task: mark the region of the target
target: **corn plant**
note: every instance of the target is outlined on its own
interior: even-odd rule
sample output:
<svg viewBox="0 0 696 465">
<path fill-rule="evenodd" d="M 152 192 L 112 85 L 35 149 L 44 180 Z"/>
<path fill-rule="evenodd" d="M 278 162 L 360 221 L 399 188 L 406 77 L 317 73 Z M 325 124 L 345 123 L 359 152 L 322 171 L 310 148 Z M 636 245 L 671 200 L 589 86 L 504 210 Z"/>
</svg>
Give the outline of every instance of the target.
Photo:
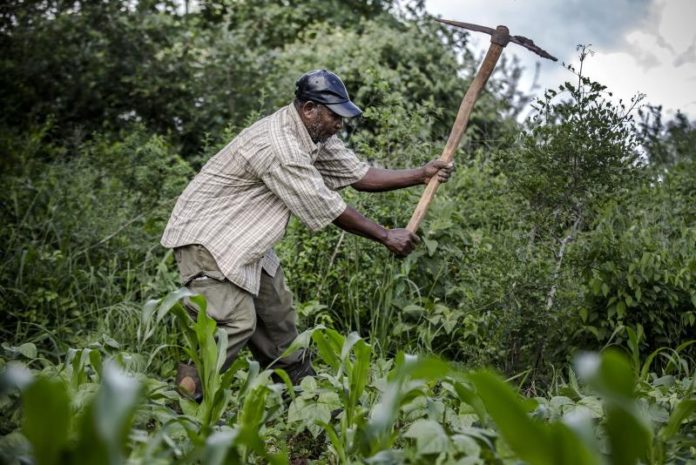
<svg viewBox="0 0 696 465">
<path fill-rule="evenodd" d="M 245 462 L 252 451 L 275 465 L 287 462 L 282 452 L 276 455 L 266 452 L 259 430 L 269 413 L 266 409 L 266 398 L 270 393 L 280 398 L 280 391 L 268 386 L 269 372 L 260 373 L 259 363 L 238 358 L 226 371 L 220 372 L 227 356 L 227 334 L 216 326 L 215 321 L 206 314 L 206 302 L 204 297 L 185 288 L 170 293 L 162 301 L 149 302 L 144 309 L 141 331 L 143 342 L 153 334 L 151 321 L 159 322 L 170 312 L 177 322 L 184 340 L 184 350 L 196 367 L 201 381 L 203 398 L 200 404 L 188 399 L 179 399 L 182 410 L 197 421 L 201 427 L 198 433 L 193 433 L 200 443 L 206 444 L 203 450 L 207 463 L 235 463 L 239 460 Z M 247 378 L 239 393 L 239 411 L 228 415 L 231 428 L 216 431 L 213 427 L 220 422 L 229 405 L 232 394 L 230 388 L 239 370 L 248 365 Z M 185 298 L 198 307 L 197 317 L 194 322 L 180 301 Z M 287 375 L 281 370 L 275 371 L 289 383 Z M 200 448 L 193 451 L 192 457 L 198 457 L 201 452 Z"/>
<path fill-rule="evenodd" d="M 15 366 L 4 372 L 6 382 L 20 389 L 24 414 L 21 431 L 31 445 L 32 454 L 37 465 L 78 464 L 88 463 L 93 464 L 116 465 L 124 463 L 127 451 L 128 436 L 136 409 L 142 399 L 142 387 L 139 382 L 125 373 L 112 361 L 104 365 L 101 375 L 101 386 L 81 411 L 74 410 L 75 397 L 71 398 L 68 382 L 62 377 L 40 375 L 34 376 L 21 367 Z M 71 436 L 76 436 L 78 440 L 71 440 Z"/>
</svg>

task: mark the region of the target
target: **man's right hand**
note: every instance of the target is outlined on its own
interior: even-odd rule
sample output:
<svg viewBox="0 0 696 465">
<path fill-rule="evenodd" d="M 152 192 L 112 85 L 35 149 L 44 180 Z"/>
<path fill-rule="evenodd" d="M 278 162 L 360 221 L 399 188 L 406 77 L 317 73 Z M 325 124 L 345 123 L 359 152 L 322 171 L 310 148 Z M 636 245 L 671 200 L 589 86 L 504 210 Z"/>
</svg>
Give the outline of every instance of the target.
<svg viewBox="0 0 696 465">
<path fill-rule="evenodd" d="M 400 228 L 395 229 L 388 229 L 386 237 L 383 243 L 391 252 L 400 257 L 404 257 L 411 253 L 420 241 L 420 239 L 417 235 L 406 229 Z"/>
<path fill-rule="evenodd" d="M 380 225 L 365 217 L 352 207 L 348 205 L 343 213 L 338 216 L 334 221 L 337 226 L 346 231 L 372 239 L 381 243 L 397 256 L 404 257 L 411 253 L 420 241 L 417 235 L 403 228 L 391 229 L 387 229 Z"/>
</svg>

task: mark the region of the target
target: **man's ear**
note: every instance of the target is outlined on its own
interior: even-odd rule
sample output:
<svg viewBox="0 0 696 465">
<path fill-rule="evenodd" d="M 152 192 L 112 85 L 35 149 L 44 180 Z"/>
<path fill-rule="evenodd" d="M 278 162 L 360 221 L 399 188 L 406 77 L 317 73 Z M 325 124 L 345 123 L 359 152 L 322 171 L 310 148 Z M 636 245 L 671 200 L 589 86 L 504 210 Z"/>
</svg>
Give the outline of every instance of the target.
<svg viewBox="0 0 696 465">
<path fill-rule="evenodd" d="M 315 102 L 309 101 L 307 101 L 303 103 L 301 107 L 301 111 L 305 117 L 311 117 L 317 112 L 319 107 L 318 106 Z"/>
</svg>

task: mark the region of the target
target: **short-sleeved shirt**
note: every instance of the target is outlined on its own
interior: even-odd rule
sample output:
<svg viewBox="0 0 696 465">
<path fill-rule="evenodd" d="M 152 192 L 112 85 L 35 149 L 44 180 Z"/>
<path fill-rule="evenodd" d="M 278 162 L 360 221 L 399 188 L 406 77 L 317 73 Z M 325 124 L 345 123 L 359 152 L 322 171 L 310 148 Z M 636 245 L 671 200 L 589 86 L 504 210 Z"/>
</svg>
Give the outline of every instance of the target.
<svg viewBox="0 0 696 465">
<path fill-rule="evenodd" d="M 292 103 L 244 130 L 226 146 L 208 161 L 179 197 L 161 239 L 162 246 L 173 248 L 200 243 L 212 254 L 225 277 L 238 286 L 257 296 L 262 268 L 273 277 L 280 262 L 271 247 L 284 236 L 291 213 L 295 215 L 312 231 L 320 230 L 338 217 L 347 206 L 336 190 L 358 181 L 367 173 L 369 166 L 363 162 L 334 135 L 323 143 L 314 143 Z"/>
</svg>

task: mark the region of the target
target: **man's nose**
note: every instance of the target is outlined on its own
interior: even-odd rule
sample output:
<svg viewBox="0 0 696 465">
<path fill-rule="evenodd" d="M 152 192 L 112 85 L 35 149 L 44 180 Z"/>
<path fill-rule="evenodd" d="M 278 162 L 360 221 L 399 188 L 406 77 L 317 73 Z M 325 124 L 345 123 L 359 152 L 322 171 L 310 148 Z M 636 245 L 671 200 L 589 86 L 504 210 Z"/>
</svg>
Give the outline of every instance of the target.
<svg viewBox="0 0 696 465">
<path fill-rule="evenodd" d="M 338 118 L 336 122 L 336 129 L 337 131 L 342 129 L 343 125 L 343 118 Z"/>
</svg>

